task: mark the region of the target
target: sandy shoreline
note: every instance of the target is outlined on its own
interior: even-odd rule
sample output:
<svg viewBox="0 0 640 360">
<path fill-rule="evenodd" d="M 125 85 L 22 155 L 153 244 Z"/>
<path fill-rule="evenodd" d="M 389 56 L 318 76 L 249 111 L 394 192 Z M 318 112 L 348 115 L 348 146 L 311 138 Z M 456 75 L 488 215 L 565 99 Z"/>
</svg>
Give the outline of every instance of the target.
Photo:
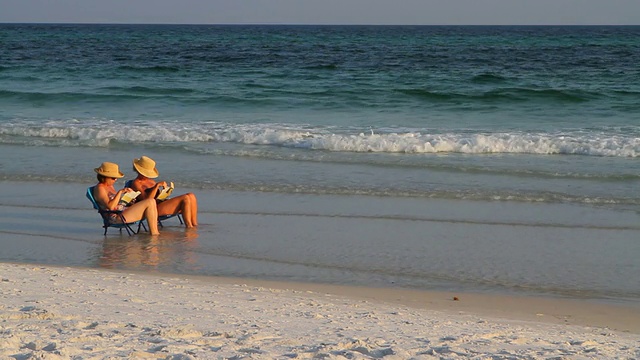
<svg viewBox="0 0 640 360">
<path fill-rule="evenodd" d="M 461 294 L 457 302 L 448 293 L 401 292 L 349 287 L 248 281 L 175 275 L 142 274 L 130 272 L 0 263 L 0 358 L 95 359 L 114 357 L 165 359 L 288 358 L 414 359 L 429 358 L 484 358 L 492 356 L 503 358 L 631 358 L 640 356 L 639 313 L 628 308 L 582 302 L 509 297 Z"/>
</svg>

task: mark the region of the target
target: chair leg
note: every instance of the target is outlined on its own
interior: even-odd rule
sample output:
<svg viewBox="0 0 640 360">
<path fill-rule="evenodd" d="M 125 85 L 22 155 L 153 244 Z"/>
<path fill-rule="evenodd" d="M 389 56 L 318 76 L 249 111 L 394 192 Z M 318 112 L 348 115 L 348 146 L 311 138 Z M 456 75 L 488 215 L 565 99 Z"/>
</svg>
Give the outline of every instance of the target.
<svg viewBox="0 0 640 360">
<path fill-rule="evenodd" d="M 132 234 L 137 234 L 137 232 L 133 230 L 129 224 L 128 222 L 127 224 L 126 218 L 121 214 L 123 213 L 119 213 L 118 215 L 127 232 L 129 236 L 132 236 Z M 120 229 L 121 232 L 122 228 L 122 226 Z"/>
<path fill-rule="evenodd" d="M 130 224 L 126 222 L 126 220 L 122 214 L 118 214 L 122 223 L 123 224 L 115 224 L 113 225 L 105 220 L 103 224 L 104 231 L 103 235 L 106 236 L 108 231 L 109 226 L 110 227 L 116 227 L 119 231 L 121 235 L 122 233 L 122 229 L 124 228 L 129 236 L 133 236 L 131 235 L 136 234 L 140 231 L 140 226 L 144 227 L 144 228 L 146 232 L 146 227 L 142 221 L 139 222 L 138 227 L 138 231 L 136 231 L 132 228 Z"/>
</svg>

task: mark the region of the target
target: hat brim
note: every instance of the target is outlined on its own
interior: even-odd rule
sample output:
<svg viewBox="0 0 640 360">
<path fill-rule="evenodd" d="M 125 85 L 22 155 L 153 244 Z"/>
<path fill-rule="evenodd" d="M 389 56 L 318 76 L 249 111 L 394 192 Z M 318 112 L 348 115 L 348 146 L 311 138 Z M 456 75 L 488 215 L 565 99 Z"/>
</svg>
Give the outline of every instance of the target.
<svg viewBox="0 0 640 360">
<path fill-rule="evenodd" d="M 118 174 L 104 172 L 99 169 L 101 168 L 94 168 L 94 171 L 98 174 L 106 177 L 115 178 L 120 178 L 124 177 L 124 174 L 120 172 L 116 173 Z"/>
</svg>

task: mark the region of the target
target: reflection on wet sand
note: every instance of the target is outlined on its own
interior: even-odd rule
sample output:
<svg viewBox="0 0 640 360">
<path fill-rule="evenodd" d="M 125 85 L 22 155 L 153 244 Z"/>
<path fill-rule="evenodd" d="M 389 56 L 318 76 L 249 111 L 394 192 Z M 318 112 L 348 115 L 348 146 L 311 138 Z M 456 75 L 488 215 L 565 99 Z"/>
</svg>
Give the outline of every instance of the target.
<svg viewBox="0 0 640 360">
<path fill-rule="evenodd" d="M 198 244 L 198 234 L 197 229 L 187 229 L 173 230 L 165 229 L 160 236 L 150 236 L 145 234 L 129 237 L 108 237 L 104 239 L 101 253 L 99 257 L 99 266 L 104 268 L 117 269 L 141 269 L 156 268 L 165 266 L 174 268 L 186 265 L 196 265 L 197 259 L 195 249 Z"/>
</svg>

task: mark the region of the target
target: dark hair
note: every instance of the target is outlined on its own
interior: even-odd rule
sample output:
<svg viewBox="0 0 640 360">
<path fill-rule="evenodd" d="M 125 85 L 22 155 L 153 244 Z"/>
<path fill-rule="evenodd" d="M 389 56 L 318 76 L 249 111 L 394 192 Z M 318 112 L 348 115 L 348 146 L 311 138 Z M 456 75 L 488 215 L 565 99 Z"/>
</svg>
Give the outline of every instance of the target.
<svg viewBox="0 0 640 360">
<path fill-rule="evenodd" d="M 105 179 L 110 178 L 105 176 L 104 175 L 98 174 L 97 174 L 97 178 L 98 182 L 102 183 Z"/>
</svg>

